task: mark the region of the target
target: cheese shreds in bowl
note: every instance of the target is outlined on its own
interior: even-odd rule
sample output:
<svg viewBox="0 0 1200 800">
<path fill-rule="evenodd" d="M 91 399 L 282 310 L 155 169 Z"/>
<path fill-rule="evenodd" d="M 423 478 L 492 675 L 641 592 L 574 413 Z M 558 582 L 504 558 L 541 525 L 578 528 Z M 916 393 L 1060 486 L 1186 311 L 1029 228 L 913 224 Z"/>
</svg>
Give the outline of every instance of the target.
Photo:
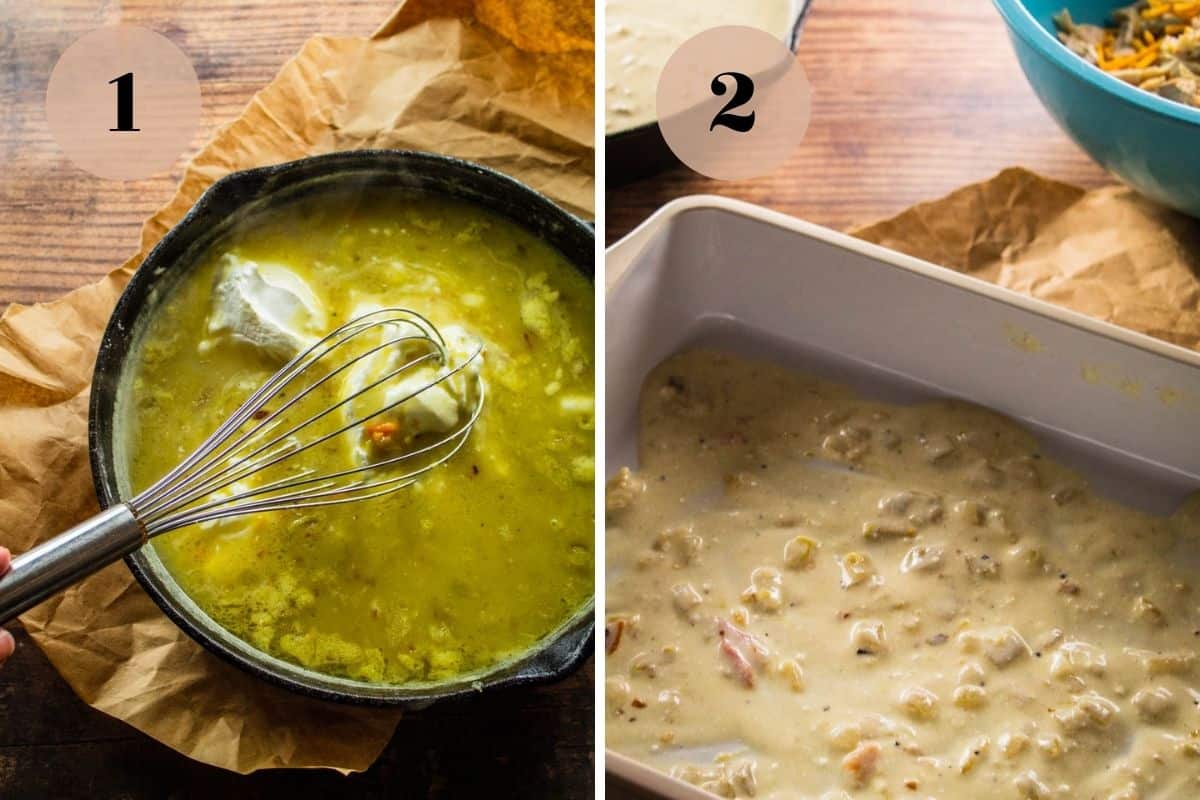
<svg viewBox="0 0 1200 800">
<path fill-rule="evenodd" d="M 1076 54 L 1108 73 L 1128 83 L 1173 101 L 1200 108 L 1200 0 L 1173 2 L 1161 0 L 1140 0 L 1134 4 L 1114 10 L 1109 27 L 1076 23 L 1065 8 L 1055 19 L 1059 39 Z"/>
</svg>

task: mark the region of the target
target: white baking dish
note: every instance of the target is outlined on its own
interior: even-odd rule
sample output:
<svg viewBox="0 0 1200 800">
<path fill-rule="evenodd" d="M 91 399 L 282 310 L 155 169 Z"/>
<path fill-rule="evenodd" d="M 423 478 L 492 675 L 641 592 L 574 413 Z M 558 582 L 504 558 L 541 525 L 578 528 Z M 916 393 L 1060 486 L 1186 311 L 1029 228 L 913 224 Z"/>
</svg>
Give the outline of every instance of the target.
<svg viewBox="0 0 1200 800">
<path fill-rule="evenodd" d="M 606 253 L 609 286 L 606 315 L 606 470 L 636 463 L 637 399 L 644 376 L 662 359 L 694 342 L 723 343 L 850 383 L 863 392 L 901 402 L 945 396 L 967 399 L 1018 419 L 1041 436 L 1048 450 L 1080 471 L 1103 493 L 1153 512 L 1167 513 L 1200 487 L 1200 354 L 1107 324 L 877 246 L 752 205 L 717 197 L 692 197 L 670 203 Z M 680 800 L 710 796 L 610 751 L 606 763 L 610 774 L 662 797 Z"/>
</svg>

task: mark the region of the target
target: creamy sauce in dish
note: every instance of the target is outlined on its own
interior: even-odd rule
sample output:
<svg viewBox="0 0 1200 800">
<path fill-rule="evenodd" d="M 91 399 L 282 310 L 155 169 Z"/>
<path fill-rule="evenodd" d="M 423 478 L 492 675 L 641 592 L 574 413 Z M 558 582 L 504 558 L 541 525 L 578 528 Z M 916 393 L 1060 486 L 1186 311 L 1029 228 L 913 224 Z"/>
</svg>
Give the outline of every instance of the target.
<svg viewBox="0 0 1200 800">
<path fill-rule="evenodd" d="M 741 25 L 759 28 L 782 37 L 787 35 L 793 0 L 742 0 L 734 4 L 717 0 L 697 0 L 679 3 L 668 0 L 606 0 L 606 132 L 615 133 L 656 120 L 656 92 L 660 74 L 669 57 L 684 41 L 707 29 L 725 25 Z"/>
<path fill-rule="evenodd" d="M 607 745 L 726 798 L 924 798 L 1144 800 L 1200 797 L 1200 504 L 1193 498 L 1171 517 L 1155 517 L 1097 496 L 1079 475 L 1044 455 L 1032 434 L 998 414 L 952 400 L 902 407 L 863 400 L 847 388 L 771 365 L 706 350 L 669 358 L 648 377 L 641 400 L 640 471 L 618 471 L 607 490 Z"/>
</svg>

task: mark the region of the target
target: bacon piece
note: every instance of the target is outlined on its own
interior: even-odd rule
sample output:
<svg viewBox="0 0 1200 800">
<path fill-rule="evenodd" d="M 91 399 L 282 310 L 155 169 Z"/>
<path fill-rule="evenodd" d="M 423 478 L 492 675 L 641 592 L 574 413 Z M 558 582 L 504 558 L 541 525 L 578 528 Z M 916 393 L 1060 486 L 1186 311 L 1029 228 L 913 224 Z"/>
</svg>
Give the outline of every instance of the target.
<svg viewBox="0 0 1200 800">
<path fill-rule="evenodd" d="M 732 663 L 734 670 L 745 685 L 749 688 L 753 688 L 755 684 L 755 671 L 754 667 L 738 648 L 725 639 L 722 639 L 719 645 L 719 651 Z"/>
<path fill-rule="evenodd" d="M 718 650 L 731 664 L 735 673 L 748 688 L 754 688 L 756 674 L 755 664 L 764 662 L 769 654 L 769 649 L 757 638 L 727 621 L 717 617 L 716 622 L 718 635 L 720 639 Z"/>
<path fill-rule="evenodd" d="M 874 774 L 883 749 L 877 743 L 868 741 L 861 743 L 842 760 L 842 768 L 851 779 L 855 786 L 860 787 L 865 785 Z"/>
<path fill-rule="evenodd" d="M 728 640 L 734 645 L 742 649 L 749 651 L 756 661 L 763 661 L 769 656 L 770 652 L 768 647 L 758 638 L 734 625 L 730 622 L 717 617 L 716 622 L 718 635 L 723 639 Z"/>
<path fill-rule="evenodd" d="M 615 652 L 619 645 L 626 623 L 624 619 L 620 618 L 614 618 L 606 621 L 605 628 L 605 646 L 607 655 Z"/>
</svg>

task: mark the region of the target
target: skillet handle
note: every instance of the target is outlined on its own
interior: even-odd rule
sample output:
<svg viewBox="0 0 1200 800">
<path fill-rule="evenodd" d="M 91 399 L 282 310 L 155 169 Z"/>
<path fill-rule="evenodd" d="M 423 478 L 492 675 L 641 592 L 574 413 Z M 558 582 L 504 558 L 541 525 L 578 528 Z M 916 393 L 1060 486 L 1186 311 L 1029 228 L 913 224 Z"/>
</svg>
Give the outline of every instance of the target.
<svg viewBox="0 0 1200 800">
<path fill-rule="evenodd" d="M 118 504 L 13 559 L 10 571 L 0 577 L 0 623 L 5 623 L 51 596 L 139 548 L 146 540 L 145 530 L 126 504 Z"/>
</svg>

